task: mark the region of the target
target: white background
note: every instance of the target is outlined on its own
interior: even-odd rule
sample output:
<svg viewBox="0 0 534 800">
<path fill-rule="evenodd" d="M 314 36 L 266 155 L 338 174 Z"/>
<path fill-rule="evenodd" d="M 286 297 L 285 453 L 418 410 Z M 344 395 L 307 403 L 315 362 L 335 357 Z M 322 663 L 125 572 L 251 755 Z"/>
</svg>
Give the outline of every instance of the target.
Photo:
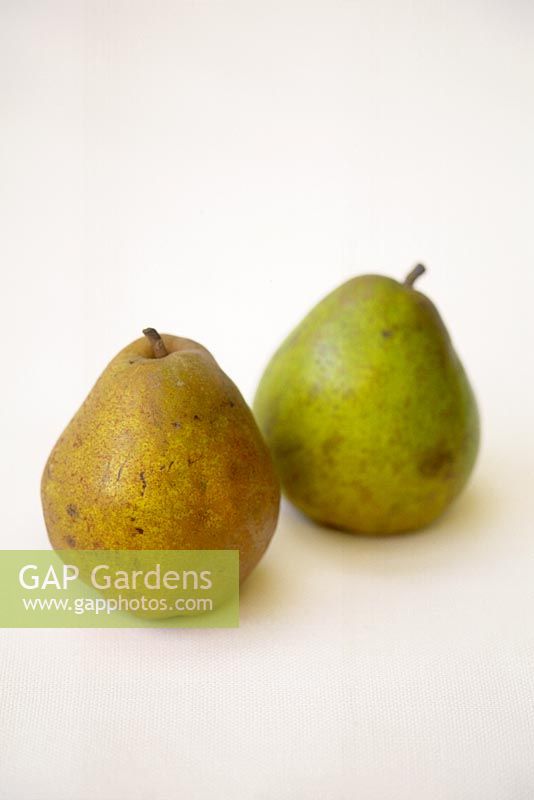
<svg viewBox="0 0 534 800">
<path fill-rule="evenodd" d="M 419 259 L 430 269 L 419 285 L 440 307 L 480 399 L 484 430 L 481 458 L 468 490 L 446 516 L 425 533 L 378 541 L 325 531 L 285 507 L 270 552 L 243 589 L 239 630 L 2 631 L 0 637 L 0 800 L 163 800 L 167 798 L 257 800 L 530 800 L 534 795 L 534 463 L 532 354 L 534 278 L 534 6 L 526 0 L 408 0 L 216 2 L 0 0 L 0 234 L 2 353 L 1 548 L 47 547 L 38 494 L 40 472 L 54 441 L 110 358 L 147 325 L 204 342 L 250 401 L 262 368 L 279 341 L 323 295 L 354 274 L 376 270 L 400 278 Z"/>
</svg>

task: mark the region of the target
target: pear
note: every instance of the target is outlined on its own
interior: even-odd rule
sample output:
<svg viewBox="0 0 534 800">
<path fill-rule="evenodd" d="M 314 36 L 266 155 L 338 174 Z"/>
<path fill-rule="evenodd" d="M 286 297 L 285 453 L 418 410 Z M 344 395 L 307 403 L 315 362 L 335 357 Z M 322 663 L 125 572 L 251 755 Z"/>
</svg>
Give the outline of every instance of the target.
<svg viewBox="0 0 534 800">
<path fill-rule="evenodd" d="M 365 534 L 389 534 L 419 529 L 436 519 L 463 489 L 474 466 L 479 442 L 479 420 L 475 398 L 440 315 L 430 300 L 414 288 L 414 282 L 426 269 L 418 264 L 403 283 L 376 274 L 354 277 L 321 300 L 274 354 L 259 384 L 253 407 L 256 417 L 272 453 L 287 497 L 312 519 L 332 527 Z"/>
<path fill-rule="evenodd" d="M 126 347 L 111 361 L 53 449 L 44 470 L 41 487 L 44 518 L 53 548 L 141 550 L 238 549 L 240 553 L 240 579 L 246 578 L 265 552 L 276 526 L 280 499 L 279 482 L 268 450 L 249 409 L 234 383 L 225 375 L 207 349 L 192 340 L 169 335 L 160 335 L 153 329 L 145 329 L 144 336 Z"/>
</svg>

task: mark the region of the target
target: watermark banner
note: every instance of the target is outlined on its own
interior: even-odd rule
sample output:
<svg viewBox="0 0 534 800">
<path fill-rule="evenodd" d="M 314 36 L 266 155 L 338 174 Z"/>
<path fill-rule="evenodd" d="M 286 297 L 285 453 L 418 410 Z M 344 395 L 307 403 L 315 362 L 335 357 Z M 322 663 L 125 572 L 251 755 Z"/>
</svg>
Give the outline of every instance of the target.
<svg viewBox="0 0 534 800">
<path fill-rule="evenodd" d="M 16 551 L 0 551 L 0 628 L 123 628 L 138 627 L 193 628 L 237 627 L 239 623 L 239 550 L 60 550 Z"/>
</svg>

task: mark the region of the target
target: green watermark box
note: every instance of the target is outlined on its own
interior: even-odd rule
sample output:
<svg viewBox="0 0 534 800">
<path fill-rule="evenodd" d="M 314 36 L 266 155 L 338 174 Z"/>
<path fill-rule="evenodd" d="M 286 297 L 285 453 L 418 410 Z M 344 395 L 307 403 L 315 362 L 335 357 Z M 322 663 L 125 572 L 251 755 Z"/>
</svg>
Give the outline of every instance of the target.
<svg viewBox="0 0 534 800">
<path fill-rule="evenodd" d="M 128 628 L 135 627 L 202 628 L 238 627 L 239 622 L 239 550 L 59 550 L 0 550 L 0 628 Z"/>
</svg>

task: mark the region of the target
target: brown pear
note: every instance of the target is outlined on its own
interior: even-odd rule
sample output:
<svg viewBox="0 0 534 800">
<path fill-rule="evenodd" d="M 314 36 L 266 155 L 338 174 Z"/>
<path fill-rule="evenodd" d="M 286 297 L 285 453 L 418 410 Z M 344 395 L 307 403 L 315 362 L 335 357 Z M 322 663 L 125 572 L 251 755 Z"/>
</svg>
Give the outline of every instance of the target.
<svg viewBox="0 0 534 800">
<path fill-rule="evenodd" d="M 50 540 L 55 549 L 238 549 L 240 553 L 240 576 L 243 581 L 262 557 L 276 528 L 280 497 L 279 485 L 268 450 L 242 395 L 205 348 L 194 341 L 146 329 L 144 337 L 125 347 L 109 364 L 51 452 L 42 477 L 42 505 Z"/>
</svg>

